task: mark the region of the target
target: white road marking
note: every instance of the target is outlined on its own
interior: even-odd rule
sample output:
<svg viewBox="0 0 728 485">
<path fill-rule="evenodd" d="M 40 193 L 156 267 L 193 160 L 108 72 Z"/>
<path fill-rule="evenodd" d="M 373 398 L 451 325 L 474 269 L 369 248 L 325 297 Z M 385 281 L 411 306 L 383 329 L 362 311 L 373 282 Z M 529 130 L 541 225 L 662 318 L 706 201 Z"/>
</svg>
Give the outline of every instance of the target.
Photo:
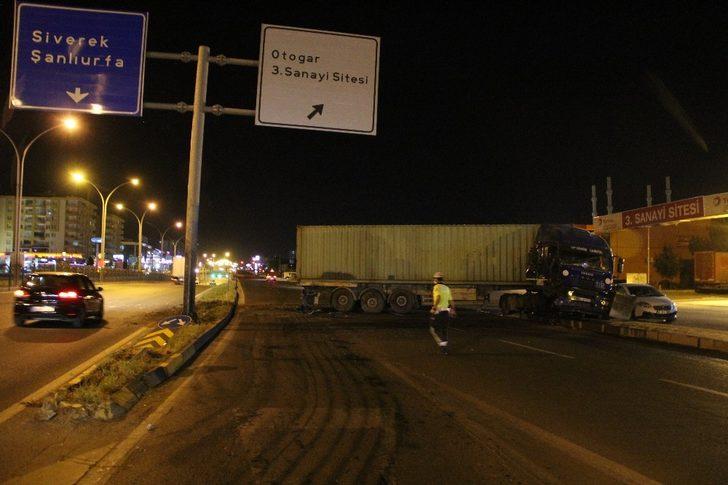
<svg viewBox="0 0 728 485">
<path fill-rule="evenodd" d="M 505 340 L 499 339 L 499 341 L 505 343 L 516 346 L 521 347 L 540 352 L 557 356 L 570 359 L 575 359 L 575 357 L 546 350 L 514 342 Z"/>
<path fill-rule="evenodd" d="M 692 389 L 719 396 L 726 398 L 728 398 L 728 393 L 718 391 L 689 384 L 679 382 L 667 379 L 659 379 L 660 381 Z"/>
</svg>

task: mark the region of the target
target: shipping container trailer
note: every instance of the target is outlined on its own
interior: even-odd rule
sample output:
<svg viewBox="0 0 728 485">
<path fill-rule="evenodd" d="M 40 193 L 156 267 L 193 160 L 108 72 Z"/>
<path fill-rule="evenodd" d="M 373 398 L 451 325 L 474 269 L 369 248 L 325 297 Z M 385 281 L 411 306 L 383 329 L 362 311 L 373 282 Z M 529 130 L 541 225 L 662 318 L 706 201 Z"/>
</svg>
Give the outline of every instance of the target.
<svg viewBox="0 0 728 485">
<path fill-rule="evenodd" d="M 694 253 L 694 278 L 696 290 L 700 291 L 721 290 L 728 290 L 728 252 L 708 251 L 700 251 Z"/>
<path fill-rule="evenodd" d="M 588 251 L 604 251 L 604 260 L 609 259 L 609 275 L 606 279 L 611 287 L 611 251 L 603 239 L 570 226 L 525 225 L 372 225 L 350 226 L 298 226 L 297 231 L 297 272 L 304 290 L 304 304 L 321 307 L 330 307 L 340 311 L 351 311 L 358 304 L 364 312 L 379 313 L 388 306 L 394 312 L 405 313 L 422 304 L 431 301 L 433 273 L 443 272 L 446 284 L 452 289 L 455 300 L 477 302 L 487 300 L 493 294 L 498 294 L 498 303 L 502 303 L 502 296 L 512 293 L 528 293 L 536 286 L 549 280 L 557 257 L 556 249 L 550 253 L 547 247 L 538 248 L 537 239 L 540 234 L 556 248 L 555 234 L 576 244 L 576 251 L 584 250 L 585 258 L 595 258 Z M 583 286 L 596 275 L 584 269 L 585 275 L 576 286 Z M 537 270 L 538 262 L 549 258 L 551 266 Z M 519 296 L 505 298 L 515 308 L 519 307 Z M 603 308 L 602 300 L 595 296 L 593 300 L 600 312 Z M 529 264 L 535 267 L 530 278 L 526 276 Z M 566 276 L 557 276 L 560 286 Z M 595 289 L 592 281 L 589 292 Z M 548 226 L 552 232 L 543 232 Z"/>
</svg>

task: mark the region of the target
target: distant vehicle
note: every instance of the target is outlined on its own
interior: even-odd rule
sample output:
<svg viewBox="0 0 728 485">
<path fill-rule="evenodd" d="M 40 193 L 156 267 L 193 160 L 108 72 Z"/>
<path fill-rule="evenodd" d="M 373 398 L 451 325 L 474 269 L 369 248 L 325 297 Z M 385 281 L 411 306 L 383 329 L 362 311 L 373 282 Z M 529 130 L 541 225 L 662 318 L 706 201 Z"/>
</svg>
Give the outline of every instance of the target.
<svg viewBox="0 0 728 485">
<path fill-rule="evenodd" d="M 103 319 L 104 309 L 104 300 L 100 293 L 102 287 L 95 287 L 92 281 L 84 275 L 75 273 L 53 272 L 38 272 L 30 275 L 26 283 L 21 286 L 15 293 L 14 316 L 16 326 L 24 326 L 28 321 L 39 320 L 55 320 L 69 322 L 75 327 L 81 327 L 89 317 L 94 317 L 99 321 Z"/>
<path fill-rule="evenodd" d="M 298 272 L 287 271 L 283 273 L 283 279 L 289 281 L 299 281 Z"/>
<path fill-rule="evenodd" d="M 654 319 L 663 321 L 669 323 L 674 321 L 677 317 L 677 305 L 666 296 L 654 287 L 646 284 L 619 284 L 616 289 L 616 293 L 635 297 L 634 306 L 631 315 L 632 319 Z"/>
<path fill-rule="evenodd" d="M 177 285 L 182 285 L 184 282 L 184 276 L 185 258 L 181 256 L 178 256 L 173 259 L 171 281 Z M 199 277 L 195 277 L 195 285 L 199 284 Z"/>
<path fill-rule="evenodd" d="M 181 256 L 175 256 L 173 259 L 171 280 L 176 284 L 181 285 L 184 280 L 184 276 L 185 258 Z"/>
<path fill-rule="evenodd" d="M 277 277 L 274 271 L 272 270 L 264 276 L 267 282 L 275 282 L 277 281 Z"/>
<path fill-rule="evenodd" d="M 694 278 L 696 291 L 723 291 L 728 290 L 728 252 L 706 251 L 694 252 Z"/>
</svg>

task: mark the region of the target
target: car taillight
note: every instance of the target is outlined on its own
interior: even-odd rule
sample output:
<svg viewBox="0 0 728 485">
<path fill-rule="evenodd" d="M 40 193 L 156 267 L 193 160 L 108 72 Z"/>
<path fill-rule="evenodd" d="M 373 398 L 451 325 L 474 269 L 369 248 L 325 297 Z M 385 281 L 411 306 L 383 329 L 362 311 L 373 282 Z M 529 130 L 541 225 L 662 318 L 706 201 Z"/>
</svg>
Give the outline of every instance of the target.
<svg viewBox="0 0 728 485">
<path fill-rule="evenodd" d="M 63 291 L 59 292 L 59 298 L 64 299 L 74 299 L 78 298 L 78 295 L 76 291 Z"/>
<path fill-rule="evenodd" d="M 14 292 L 14 296 L 17 298 L 25 298 L 30 296 L 30 295 L 27 291 L 20 289 L 19 289 Z"/>
</svg>

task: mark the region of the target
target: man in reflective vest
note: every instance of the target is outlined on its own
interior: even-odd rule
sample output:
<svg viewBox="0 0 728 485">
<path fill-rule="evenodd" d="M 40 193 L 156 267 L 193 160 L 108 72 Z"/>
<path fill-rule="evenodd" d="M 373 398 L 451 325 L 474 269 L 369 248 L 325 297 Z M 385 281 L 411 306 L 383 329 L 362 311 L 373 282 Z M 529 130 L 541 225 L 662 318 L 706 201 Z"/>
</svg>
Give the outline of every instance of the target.
<svg viewBox="0 0 728 485">
<path fill-rule="evenodd" d="M 433 277 L 434 278 L 433 297 L 433 305 L 431 311 L 431 317 L 430 332 L 444 355 L 448 354 L 448 327 L 450 318 L 455 316 L 455 307 L 449 287 L 443 284 L 444 275 L 440 272 L 436 272 Z"/>
</svg>

